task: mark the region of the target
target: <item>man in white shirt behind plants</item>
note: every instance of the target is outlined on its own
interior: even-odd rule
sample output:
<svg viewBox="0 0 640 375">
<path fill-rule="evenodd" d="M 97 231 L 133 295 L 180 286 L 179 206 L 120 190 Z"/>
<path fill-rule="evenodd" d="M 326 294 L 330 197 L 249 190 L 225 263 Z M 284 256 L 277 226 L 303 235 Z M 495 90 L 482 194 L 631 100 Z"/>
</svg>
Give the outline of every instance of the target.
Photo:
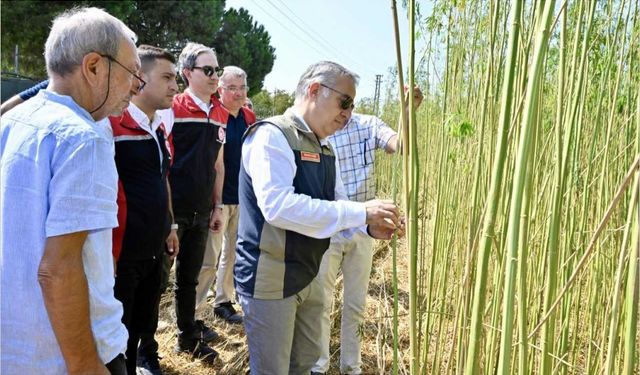
<svg viewBox="0 0 640 375">
<path fill-rule="evenodd" d="M 357 234 L 349 239 L 339 236 L 332 237 L 329 249 L 324 254 L 317 279 L 323 286 L 327 300 L 324 313 L 320 322 L 321 330 L 320 343 L 322 347 L 322 354 L 314 366 L 312 374 L 322 374 L 328 371 L 330 363 L 329 345 L 330 341 L 330 314 L 337 275 L 342 269 L 343 277 L 343 301 L 341 321 L 340 372 L 346 374 L 360 374 L 362 366 L 359 328 L 363 321 L 367 292 L 373 257 L 373 237 Z M 379 118 L 354 112 L 343 128 L 328 138 L 333 146 L 340 165 L 341 177 L 350 201 L 364 202 L 374 198 L 376 194 L 374 172 L 375 150 L 381 149 L 390 154 L 395 153 L 399 148 L 398 134 Z M 421 104 L 423 96 L 419 88 L 414 88 L 414 95 L 416 107 Z"/>
<path fill-rule="evenodd" d="M 336 158 L 326 138 L 343 126 L 351 114 L 358 76 L 336 63 L 324 61 L 310 66 L 299 80 L 294 105 L 281 116 L 272 117 L 256 124 L 245 135 L 239 180 L 240 213 L 235 271 L 236 288 L 244 314 L 244 323 L 248 340 L 251 374 L 308 374 L 320 354 L 320 321 L 325 303 L 324 289 L 316 279 L 322 256 L 329 246 L 331 236 L 339 234 L 348 238 L 362 232 L 379 239 L 389 239 L 397 229 L 402 235 L 403 228 L 397 207 L 390 201 L 374 200 L 362 203 L 347 201 L 336 165 Z"/>
</svg>

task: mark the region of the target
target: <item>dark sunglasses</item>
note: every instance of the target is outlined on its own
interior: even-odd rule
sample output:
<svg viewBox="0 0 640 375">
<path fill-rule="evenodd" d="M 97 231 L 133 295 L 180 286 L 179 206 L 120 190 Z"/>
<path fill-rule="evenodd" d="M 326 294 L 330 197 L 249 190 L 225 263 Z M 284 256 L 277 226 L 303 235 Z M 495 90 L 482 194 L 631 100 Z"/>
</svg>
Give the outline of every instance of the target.
<svg viewBox="0 0 640 375">
<path fill-rule="evenodd" d="M 209 77 L 212 77 L 214 73 L 215 73 L 217 77 L 221 77 L 223 73 L 223 68 L 210 66 L 206 65 L 208 66 L 197 67 L 197 66 L 192 68 L 192 70 L 198 69 L 202 70 L 205 75 Z"/>
<path fill-rule="evenodd" d="M 353 109 L 354 107 L 354 99 L 348 95 L 341 92 L 331 87 L 324 84 L 320 83 L 321 86 L 326 88 L 339 94 L 343 96 L 342 97 L 340 103 L 340 107 L 342 110 Z"/>
<path fill-rule="evenodd" d="M 111 56 L 106 54 L 100 54 L 100 56 L 108 59 L 110 63 L 113 62 L 120 66 L 134 77 L 140 82 L 137 91 L 141 92 L 146 85 L 148 83 L 145 81 L 139 76 L 134 72 L 125 66 L 117 60 Z"/>
</svg>

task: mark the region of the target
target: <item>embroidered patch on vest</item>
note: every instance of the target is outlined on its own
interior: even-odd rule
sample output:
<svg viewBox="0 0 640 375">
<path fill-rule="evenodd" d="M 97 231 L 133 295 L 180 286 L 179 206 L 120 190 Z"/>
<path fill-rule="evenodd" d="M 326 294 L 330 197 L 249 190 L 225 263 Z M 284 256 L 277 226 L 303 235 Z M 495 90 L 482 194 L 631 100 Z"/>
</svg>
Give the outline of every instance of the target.
<svg viewBox="0 0 640 375">
<path fill-rule="evenodd" d="M 320 155 L 319 153 L 315 153 L 300 151 L 301 161 L 309 161 L 319 163 L 320 161 Z"/>
</svg>

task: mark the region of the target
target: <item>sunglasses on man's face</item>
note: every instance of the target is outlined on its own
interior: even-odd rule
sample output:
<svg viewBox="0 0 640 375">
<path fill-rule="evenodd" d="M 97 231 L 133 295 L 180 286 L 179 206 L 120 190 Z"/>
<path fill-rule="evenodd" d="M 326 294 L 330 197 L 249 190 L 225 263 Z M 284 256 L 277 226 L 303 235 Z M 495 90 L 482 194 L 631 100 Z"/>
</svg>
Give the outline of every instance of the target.
<svg viewBox="0 0 640 375">
<path fill-rule="evenodd" d="M 321 86 L 326 88 L 339 94 L 342 96 L 340 103 L 340 108 L 343 110 L 354 109 L 354 99 L 350 96 L 342 92 L 324 84 L 320 83 Z"/>
<path fill-rule="evenodd" d="M 192 68 L 193 70 L 198 69 L 202 70 L 205 75 L 209 77 L 212 77 L 215 73 L 217 77 L 221 77 L 223 73 L 223 68 L 210 66 L 206 65 L 208 66 L 203 66 L 199 67 L 197 66 Z"/>
</svg>

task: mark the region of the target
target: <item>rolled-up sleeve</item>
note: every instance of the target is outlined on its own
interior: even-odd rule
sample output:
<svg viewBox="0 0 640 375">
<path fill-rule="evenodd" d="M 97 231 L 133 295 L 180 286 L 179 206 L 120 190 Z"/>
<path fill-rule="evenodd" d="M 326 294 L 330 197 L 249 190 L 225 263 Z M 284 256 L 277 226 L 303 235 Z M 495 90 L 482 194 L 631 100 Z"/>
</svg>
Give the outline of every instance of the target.
<svg viewBox="0 0 640 375">
<path fill-rule="evenodd" d="M 394 136 L 398 134 L 379 118 L 374 118 L 372 126 L 375 134 L 376 147 L 380 149 L 386 149 L 389 140 Z"/>
</svg>

